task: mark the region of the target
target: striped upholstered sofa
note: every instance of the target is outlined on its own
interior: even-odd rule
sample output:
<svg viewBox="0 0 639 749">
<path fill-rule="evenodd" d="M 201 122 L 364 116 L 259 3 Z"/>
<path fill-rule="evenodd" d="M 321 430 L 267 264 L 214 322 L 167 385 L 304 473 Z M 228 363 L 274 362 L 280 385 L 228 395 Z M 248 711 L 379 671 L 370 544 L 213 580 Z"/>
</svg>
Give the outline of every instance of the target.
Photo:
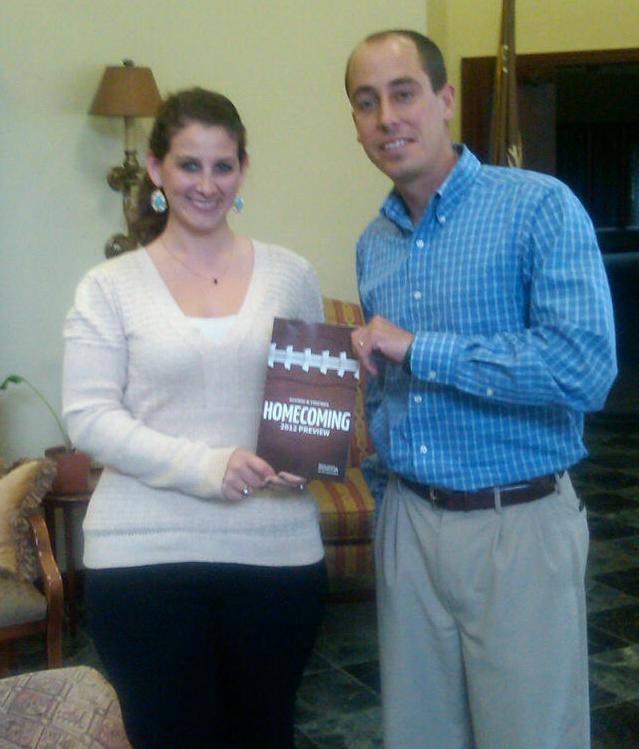
<svg viewBox="0 0 639 749">
<path fill-rule="evenodd" d="M 364 413 L 363 392 L 363 378 L 357 388 L 355 423 L 351 440 L 350 459 L 345 482 L 314 480 L 309 485 L 319 505 L 322 533 L 325 546 L 328 570 L 331 577 L 354 577 L 373 574 L 373 546 L 372 541 L 374 517 L 374 500 L 366 484 L 360 467 L 362 460 L 374 451 L 369 437 Z M 354 326 L 363 324 L 363 317 L 359 305 L 325 297 L 324 302 L 326 322 Z"/>
</svg>

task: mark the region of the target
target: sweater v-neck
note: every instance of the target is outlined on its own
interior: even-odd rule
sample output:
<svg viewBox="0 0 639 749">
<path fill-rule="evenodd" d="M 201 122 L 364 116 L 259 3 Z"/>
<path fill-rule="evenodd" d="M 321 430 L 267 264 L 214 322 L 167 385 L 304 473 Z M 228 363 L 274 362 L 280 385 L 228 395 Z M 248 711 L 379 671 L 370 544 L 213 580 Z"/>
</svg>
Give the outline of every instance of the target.
<svg viewBox="0 0 639 749">
<path fill-rule="evenodd" d="M 248 324 L 253 317 L 253 312 L 258 305 L 260 299 L 264 293 L 264 275 L 263 271 L 267 254 L 267 246 L 258 240 L 250 239 L 254 251 L 253 266 L 251 276 L 245 295 L 239 310 L 235 315 L 236 319 L 227 332 L 223 340 L 227 340 L 232 337 L 242 337 L 246 332 Z M 146 248 L 142 246 L 141 251 L 142 269 L 150 284 L 157 294 L 157 298 L 163 300 L 163 306 L 171 320 L 183 331 L 208 341 L 211 346 L 217 346 L 223 342 L 215 343 L 190 321 L 189 316 L 185 314 L 173 296 L 152 259 Z"/>
</svg>

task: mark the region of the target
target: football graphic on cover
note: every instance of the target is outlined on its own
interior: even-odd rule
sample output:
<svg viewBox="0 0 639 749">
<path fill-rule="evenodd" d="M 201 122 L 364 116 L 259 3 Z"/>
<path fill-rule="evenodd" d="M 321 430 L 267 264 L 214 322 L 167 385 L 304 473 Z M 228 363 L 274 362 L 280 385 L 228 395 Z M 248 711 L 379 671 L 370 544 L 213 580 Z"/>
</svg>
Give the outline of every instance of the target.
<svg viewBox="0 0 639 749">
<path fill-rule="evenodd" d="M 343 480 L 347 465 L 355 402 L 356 385 L 359 378 L 359 363 L 352 350 L 350 327 L 275 318 L 268 361 L 267 377 L 256 453 L 263 458 L 277 471 L 286 471 L 308 479 L 317 478 Z"/>
</svg>

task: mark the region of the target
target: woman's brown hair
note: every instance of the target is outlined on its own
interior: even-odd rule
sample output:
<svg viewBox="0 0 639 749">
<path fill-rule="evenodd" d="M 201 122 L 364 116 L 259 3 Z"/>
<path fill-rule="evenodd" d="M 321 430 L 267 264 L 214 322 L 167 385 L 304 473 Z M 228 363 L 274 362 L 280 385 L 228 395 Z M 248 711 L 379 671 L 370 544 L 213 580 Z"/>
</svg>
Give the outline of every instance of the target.
<svg viewBox="0 0 639 749">
<path fill-rule="evenodd" d="M 231 101 L 221 94 L 196 87 L 169 96 L 161 105 L 155 120 L 149 139 L 149 149 L 158 160 L 162 161 L 170 149 L 173 136 L 190 123 L 200 123 L 204 125 L 222 127 L 237 141 L 239 164 L 244 164 L 246 157 L 246 131 L 237 110 Z M 169 208 L 163 213 L 156 213 L 152 208 L 150 202 L 151 193 L 157 188 L 146 173 L 138 190 L 137 209 L 137 216 L 132 228 L 137 242 L 142 245 L 147 244 L 161 234 L 167 223 Z"/>
</svg>

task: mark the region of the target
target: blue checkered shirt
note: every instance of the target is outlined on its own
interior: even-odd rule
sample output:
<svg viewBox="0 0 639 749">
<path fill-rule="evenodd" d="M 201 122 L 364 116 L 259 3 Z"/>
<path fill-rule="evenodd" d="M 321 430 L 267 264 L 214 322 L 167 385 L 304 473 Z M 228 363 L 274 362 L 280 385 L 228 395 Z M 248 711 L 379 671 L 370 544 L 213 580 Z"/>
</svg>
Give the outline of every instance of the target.
<svg viewBox="0 0 639 749">
<path fill-rule="evenodd" d="M 457 147 L 461 157 L 415 226 L 401 197 L 393 190 L 357 245 L 357 271 L 361 302 L 367 320 L 376 314 L 415 334 L 411 358 L 412 377 L 398 365 L 378 358 L 379 376 L 368 378 L 366 398 L 370 432 L 382 462 L 394 473 L 417 482 L 460 491 L 513 483 L 565 469 L 584 457 L 583 412 L 601 409 L 616 373 L 614 326 L 609 288 L 592 223 L 574 194 L 555 178 L 536 173 L 481 165 L 467 148 Z"/>
</svg>

